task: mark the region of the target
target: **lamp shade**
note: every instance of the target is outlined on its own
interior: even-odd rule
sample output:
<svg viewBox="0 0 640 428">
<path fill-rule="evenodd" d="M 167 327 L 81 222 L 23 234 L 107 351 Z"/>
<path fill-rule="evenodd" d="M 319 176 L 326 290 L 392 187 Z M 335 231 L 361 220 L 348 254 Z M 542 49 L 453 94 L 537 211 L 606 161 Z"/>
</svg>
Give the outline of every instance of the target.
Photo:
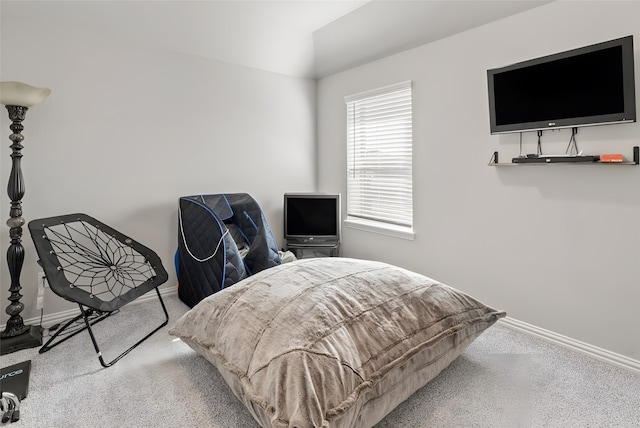
<svg viewBox="0 0 640 428">
<path fill-rule="evenodd" d="M 13 81 L 8 81 L 6 82 L 0 82 L 0 103 L 6 106 L 10 105 L 26 107 L 31 107 L 40 103 L 51 93 L 51 89 L 34 87 L 24 83 Z"/>
</svg>

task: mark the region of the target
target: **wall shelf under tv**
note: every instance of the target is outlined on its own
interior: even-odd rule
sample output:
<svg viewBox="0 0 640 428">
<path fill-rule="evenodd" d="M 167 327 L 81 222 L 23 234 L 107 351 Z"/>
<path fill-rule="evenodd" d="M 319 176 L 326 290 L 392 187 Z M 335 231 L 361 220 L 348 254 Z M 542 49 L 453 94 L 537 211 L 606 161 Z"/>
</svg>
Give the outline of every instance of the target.
<svg viewBox="0 0 640 428">
<path fill-rule="evenodd" d="M 541 166 L 564 165 L 570 164 L 575 165 L 640 165 L 640 150 L 639 146 L 633 146 L 633 161 L 624 160 L 623 162 L 603 162 L 599 161 L 589 162 L 561 161 L 555 160 L 552 162 L 539 162 L 527 163 L 505 162 L 499 162 L 498 151 L 494 152 L 488 166 L 494 166 L 498 167 L 509 166 L 513 167 L 532 166 Z"/>
</svg>

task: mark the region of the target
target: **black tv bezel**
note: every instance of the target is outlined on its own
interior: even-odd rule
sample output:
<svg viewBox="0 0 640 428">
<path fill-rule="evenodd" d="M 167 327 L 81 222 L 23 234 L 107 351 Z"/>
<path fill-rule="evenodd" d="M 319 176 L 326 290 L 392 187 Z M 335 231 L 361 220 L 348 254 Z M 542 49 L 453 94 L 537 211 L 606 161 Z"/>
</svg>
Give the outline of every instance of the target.
<svg viewBox="0 0 640 428">
<path fill-rule="evenodd" d="M 341 237 L 341 195 L 338 193 L 323 193 L 312 192 L 308 193 L 285 193 L 284 196 L 283 215 L 284 219 L 283 228 L 285 240 L 289 243 L 300 244 L 309 244 L 307 245 L 320 244 L 330 242 L 339 242 Z M 288 222 L 287 205 L 288 199 L 330 199 L 336 201 L 336 234 L 328 235 L 301 235 L 289 234 L 287 220 Z"/>
<path fill-rule="evenodd" d="M 632 123 L 636 121 L 635 81 L 633 35 L 615 39 L 570 50 L 521 62 L 503 67 L 487 70 L 487 75 L 489 98 L 490 128 L 491 134 L 514 133 L 518 132 L 600 125 L 622 123 Z M 577 56 L 618 46 L 622 49 L 622 62 L 624 109 L 622 113 L 575 117 L 553 120 L 535 121 L 497 125 L 496 120 L 494 81 L 494 76 L 498 74 Z"/>
</svg>

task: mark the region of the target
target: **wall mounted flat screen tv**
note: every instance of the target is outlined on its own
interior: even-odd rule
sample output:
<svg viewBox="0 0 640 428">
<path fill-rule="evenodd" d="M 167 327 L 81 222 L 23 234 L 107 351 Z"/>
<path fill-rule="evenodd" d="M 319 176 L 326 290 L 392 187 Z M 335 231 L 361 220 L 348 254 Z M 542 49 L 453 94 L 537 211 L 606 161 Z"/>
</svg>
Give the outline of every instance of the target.
<svg viewBox="0 0 640 428">
<path fill-rule="evenodd" d="M 340 223 L 341 211 L 339 194 L 305 193 L 285 193 L 284 198 L 284 237 L 289 243 L 319 244 L 330 241 L 338 241 L 340 237 Z"/>
<path fill-rule="evenodd" d="M 490 130 L 492 134 L 618 123 L 635 122 L 636 118 L 634 60 L 633 36 L 620 38 L 487 71 L 489 96 Z"/>
</svg>

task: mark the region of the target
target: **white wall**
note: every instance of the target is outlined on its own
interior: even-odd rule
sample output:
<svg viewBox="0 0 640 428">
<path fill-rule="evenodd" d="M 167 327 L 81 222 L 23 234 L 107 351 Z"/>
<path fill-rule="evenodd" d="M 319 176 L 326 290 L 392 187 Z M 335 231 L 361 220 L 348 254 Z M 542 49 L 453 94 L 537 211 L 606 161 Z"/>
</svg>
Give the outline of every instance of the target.
<svg viewBox="0 0 640 428">
<path fill-rule="evenodd" d="M 556 2 L 533 10 L 322 79 L 318 85 L 319 190 L 346 193 L 345 138 L 346 134 L 344 96 L 406 80 L 413 80 L 414 124 L 414 212 L 416 240 L 408 241 L 343 227 L 343 256 L 378 259 L 413 269 L 467 292 L 493 306 L 503 309 L 513 318 L 634 359 L 640 358 L 640 166 L 579 165 L 498 168 L 486 166 L 494 150 L 505 162 L 518 154 L 519 135 L 491 136 L 489 130 L 486 70 L 536 57 L 632 34 L 636 37 L 636 98 L 640 100 L 640 2 Z M 640 145 L 640 123 L 581 128 L 577 136 L 580 149 L 589 154 L 620 152 L 631 158 L 633 146 Z M 569 141 L 570 130 L 544 133 L 543 148 L 547 153 L 563 153 Z M 536 134 L 524 134 L 525 153 L 535 153 Z"/>
<path fill-rule="evenodd" d="M 173 254 L 177 245 L 177 201 L 180 196 L 203 193 L 244 192 L 252 194 L 262 206 L 280 244 L 282 234 L 282 195 L 288 191 L 306 191 L 315 189 L 315 82 L 170 52 L 128 41 L 117 35 L 100 36 L 53 23 L 34 23 L 3 14 L 1 24 L 1 80 L 16 80 L 53 89 L 50 97 L 26 113 L 23 167 L 26 189 L 23 205 L 25 220 L 76 212 L 90 214 L 157 251 L 171 276 L 165 287 L 175 287 Z M 21 278 L 25 320 L 41 315 L 35 308 L 37 258 L 26 226 L 23 235 L 26 257 Z M 9 123 L 6 111 L 0 115 L 3 143 L 0 152 L 0 180 L 6 188 L 10 168 Z M 0 287 L 3 325 L 10 281 L 6 262 L 1 262 Z M 45 315 L 77 307 L 48 293 L 45 299 Z M 9 202 L 6 195 L 0 199 L 0 212 L 9 218 Z M 9 246 L 7 226 L 0 230 L 2 252 Z"/>
</svg>

